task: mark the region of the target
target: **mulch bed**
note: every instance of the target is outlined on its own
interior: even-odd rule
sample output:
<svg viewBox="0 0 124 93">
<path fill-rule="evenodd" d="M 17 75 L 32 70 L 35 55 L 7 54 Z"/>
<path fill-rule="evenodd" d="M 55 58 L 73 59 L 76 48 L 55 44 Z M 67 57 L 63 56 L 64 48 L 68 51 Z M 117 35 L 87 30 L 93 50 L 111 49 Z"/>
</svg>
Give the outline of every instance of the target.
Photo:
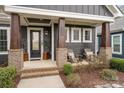
<svg viewBox="0 0 124 93">
<path fill-rule="evenodd" d="M 13 82 L 14 82 L 14 88 L 18 88 L 17 87 L 20 81 L 21 80 L 20 75 L 17 75 Z"/>
<path fill-rule="evenodd" d="M 3 63 L 5 64 L 0 64 L 0 67 L 7 67 L 8 65 L 8 63 Z"/>
<path fill-rule="evenodd" d="M 92 88 L 96 85 L 102 85 L 108 83 L 117 83 L 121 84 L 124 83 L 124 73 L 122 72 L 117 72 L 117 74 L 119 78 L 119 80 L 117 81 L 110 81 L 104 80 L 101 78 L 100 77 L 100 71 L 101 73 L 102 69 L 96 69 L 98 70 L 93 70 L 89 72 L 86 71 L 81 73 L 76 72 L 80 75 L 81 81 L 81 85 L 78 87 L 85 88 Z M 66 81 L 66 77 L 63 72 L 60 72 L 61 79 L 62 79 L 65 85 L 65 87 L 69 88 L 69 86 L 67 86 Z"/>
</svg>

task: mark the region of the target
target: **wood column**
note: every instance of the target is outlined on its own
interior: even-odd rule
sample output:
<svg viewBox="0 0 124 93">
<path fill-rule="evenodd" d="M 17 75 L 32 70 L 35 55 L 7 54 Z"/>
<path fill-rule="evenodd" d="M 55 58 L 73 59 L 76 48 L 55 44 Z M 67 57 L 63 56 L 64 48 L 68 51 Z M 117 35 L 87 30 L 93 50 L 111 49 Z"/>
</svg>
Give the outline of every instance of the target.
<svg viewBox="0 0 124 93">
<path fill-rule="evenodd" d="M 110 23 L 103 23 L 102 26 L 102 32 L 101 41 L 102 39 L 101 43 L 102 41 L 101 46 L 102 47 L 110 47 Z"/>
<path fill-rule="evenodd" d="M 11 32 L 10 41 L 11 39 L 10 44 L 10 48 L 8 56 L 8 65 L 11 66 L 15 66 L 17 69 L 17 71 L 19 74 L 23 66 L 23 49 L 21 49 L 21 40 L 20 25 L 20 16 L 18 14 L 12 13 L 11 16 Z"/>
<path fill-rule="evenodd" d="M 64 36 L 66 36 L 65 25 L 65 19 L 64 18 L 60 18 L 59 20 L 58 33 L 58 48 L 56 50 L 56 62 L 59 68 L 63 67 L 63 66 L 67 61 L 67 48 L 65 46 L 65 41 L 66 37 Z"/>
<path fill-rule="evenodd" d="M 58 40 L 59 38 L 58 43 L 58 48 L 65 48 L 65 35 L 66 37 L 65 30 L 65 19 L 64 18 L 60 18 L 59 21 L 59 27 Z"/>
<path fill-rule="evenodd" d="M 106 22 L 102 24 L 102 28 L 101 41 L 100 55 L 100 57 L 101 59 L 106 66 L 109 66 L 110 61 L 112 57 L 112 51 L 110 41 L 110 23 Z"/>
<path fill-rule="evenodd" d="M 21 36 L 20 29 L 20 16 L 18 14 L 12 13 L 11 16 L 11 38 L 10 45 L 10 49 L 20 49 L 21 47 L 21 39 L 19 38 L 21 38 L 20 34 Z"/>
</svg>

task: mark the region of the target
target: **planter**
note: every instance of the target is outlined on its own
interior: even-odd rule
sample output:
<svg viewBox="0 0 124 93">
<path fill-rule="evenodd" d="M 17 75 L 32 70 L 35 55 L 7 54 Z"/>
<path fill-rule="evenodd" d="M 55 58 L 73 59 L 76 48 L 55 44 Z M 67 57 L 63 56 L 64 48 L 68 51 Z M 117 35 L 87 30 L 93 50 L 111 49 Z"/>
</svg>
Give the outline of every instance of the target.
<svg viewBox="0 0 124 93">
<path fill-rule="evenodd" d="M 49 53 L 48 52 L 44 52 L 43 55 L 43 60 L 48 60 L 49 58 Z"/>
<path fill-rule="evenodd" d="M 28 58 L 28 53 L 26 52 L 24 52 L 23 56 L 23 60 L 26 61 L 30 60 Z"/>
</svg>

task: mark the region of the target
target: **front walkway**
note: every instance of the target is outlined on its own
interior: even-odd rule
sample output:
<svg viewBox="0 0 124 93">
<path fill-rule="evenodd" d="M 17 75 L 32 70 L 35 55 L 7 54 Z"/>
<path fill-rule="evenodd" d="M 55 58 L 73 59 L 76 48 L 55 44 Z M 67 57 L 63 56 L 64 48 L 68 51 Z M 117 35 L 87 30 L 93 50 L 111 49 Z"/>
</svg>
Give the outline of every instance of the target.
<svg viewBox="0 0 124 93">
<path fill-rule="evenodd" d="M 17 87 L 20 88 L 63 88 L 65 87 L 59 75 L 57 74 L 58 75 L 54 75 L 42 76 L 41 75 L 38 77 L 31 78 L 27 78 L 21 79 L 21 80 L 18 85 Z M 28 72 L 28 74 L 32 74 L 33 72 L 35 75 L 35 72 L 40 71 L 37 73 L 41 72 L 40 73 L 43 71 L 39 69 L 44 69 L 48 70 L 47 73 L 49 70 L 50 68 L 51 70 L 50 71 L 55 71 L 53 70 L 52 69 L 52 68 L 57 68 L 56 62 L 52 62 L 51 60 L 38 60 L 36 61 L 28 61 L 24 62 L 24 66 L 22 70 L 22 74 L 24 74 L 23 70 L 24 71 L 29 71 L 33 69 L 33 70 L 32 72 Z M 37 70 L 38 69 L 40 70 Z M 26 73 L 27 75 L 27 72 Z"/>
<path fill-rule="evenodd" d="M 26 79 L 22 79 L 19 83 L 17 87 L 18 88 L 64 88 L 65 87 L 59 75 L 54 75 L 52 76 L 47 76 L 34 78 Z"/>
</svg>

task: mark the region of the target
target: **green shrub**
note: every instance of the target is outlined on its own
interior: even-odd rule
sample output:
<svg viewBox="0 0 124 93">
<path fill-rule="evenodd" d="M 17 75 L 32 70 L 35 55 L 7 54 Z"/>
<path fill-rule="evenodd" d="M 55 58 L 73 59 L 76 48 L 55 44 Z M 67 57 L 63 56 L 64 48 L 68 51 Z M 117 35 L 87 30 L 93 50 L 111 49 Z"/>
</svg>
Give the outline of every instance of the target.
<svg viewBox="0 0 124 93">
<path fill-rule="evenodd" d="M 124 72 L 124 59 L 114 58 L 112 60 L 111 58 L 110 66 L 112 69 L 116 69 L 116 70 Z"/>
<path fill-rule="evenodd" d="M 71 64 L 65 64 L 64 67 L 64 73 L 65 75 L 69 75 L 73 73 L 73 68 Z"/>
<path fill-rule="evenodd" d="M 13 80 L 16 76 L 16 68 L 14 67 L 3 67 L 5 68 L 0 68 L 0 87 L 2 88 L 6 88 L 13 87 L 13 84 L 14 86 Z"/>
<path fill-rule="evenodd" d="M 80 86 L 81 84 L 81 79 L 79 75 L 77 74 L 71 74 L 67 76 L 66 79 L 66 83 L 68 87 L 75 87 L 75 88 Z"/>
<path fill-rule="evenodd" d="M 115 70 L 107 69 L 103 69 L 101 73 L 101 77 L 106 80 L 118 80 L 118 78 Z"/>
</svg>

